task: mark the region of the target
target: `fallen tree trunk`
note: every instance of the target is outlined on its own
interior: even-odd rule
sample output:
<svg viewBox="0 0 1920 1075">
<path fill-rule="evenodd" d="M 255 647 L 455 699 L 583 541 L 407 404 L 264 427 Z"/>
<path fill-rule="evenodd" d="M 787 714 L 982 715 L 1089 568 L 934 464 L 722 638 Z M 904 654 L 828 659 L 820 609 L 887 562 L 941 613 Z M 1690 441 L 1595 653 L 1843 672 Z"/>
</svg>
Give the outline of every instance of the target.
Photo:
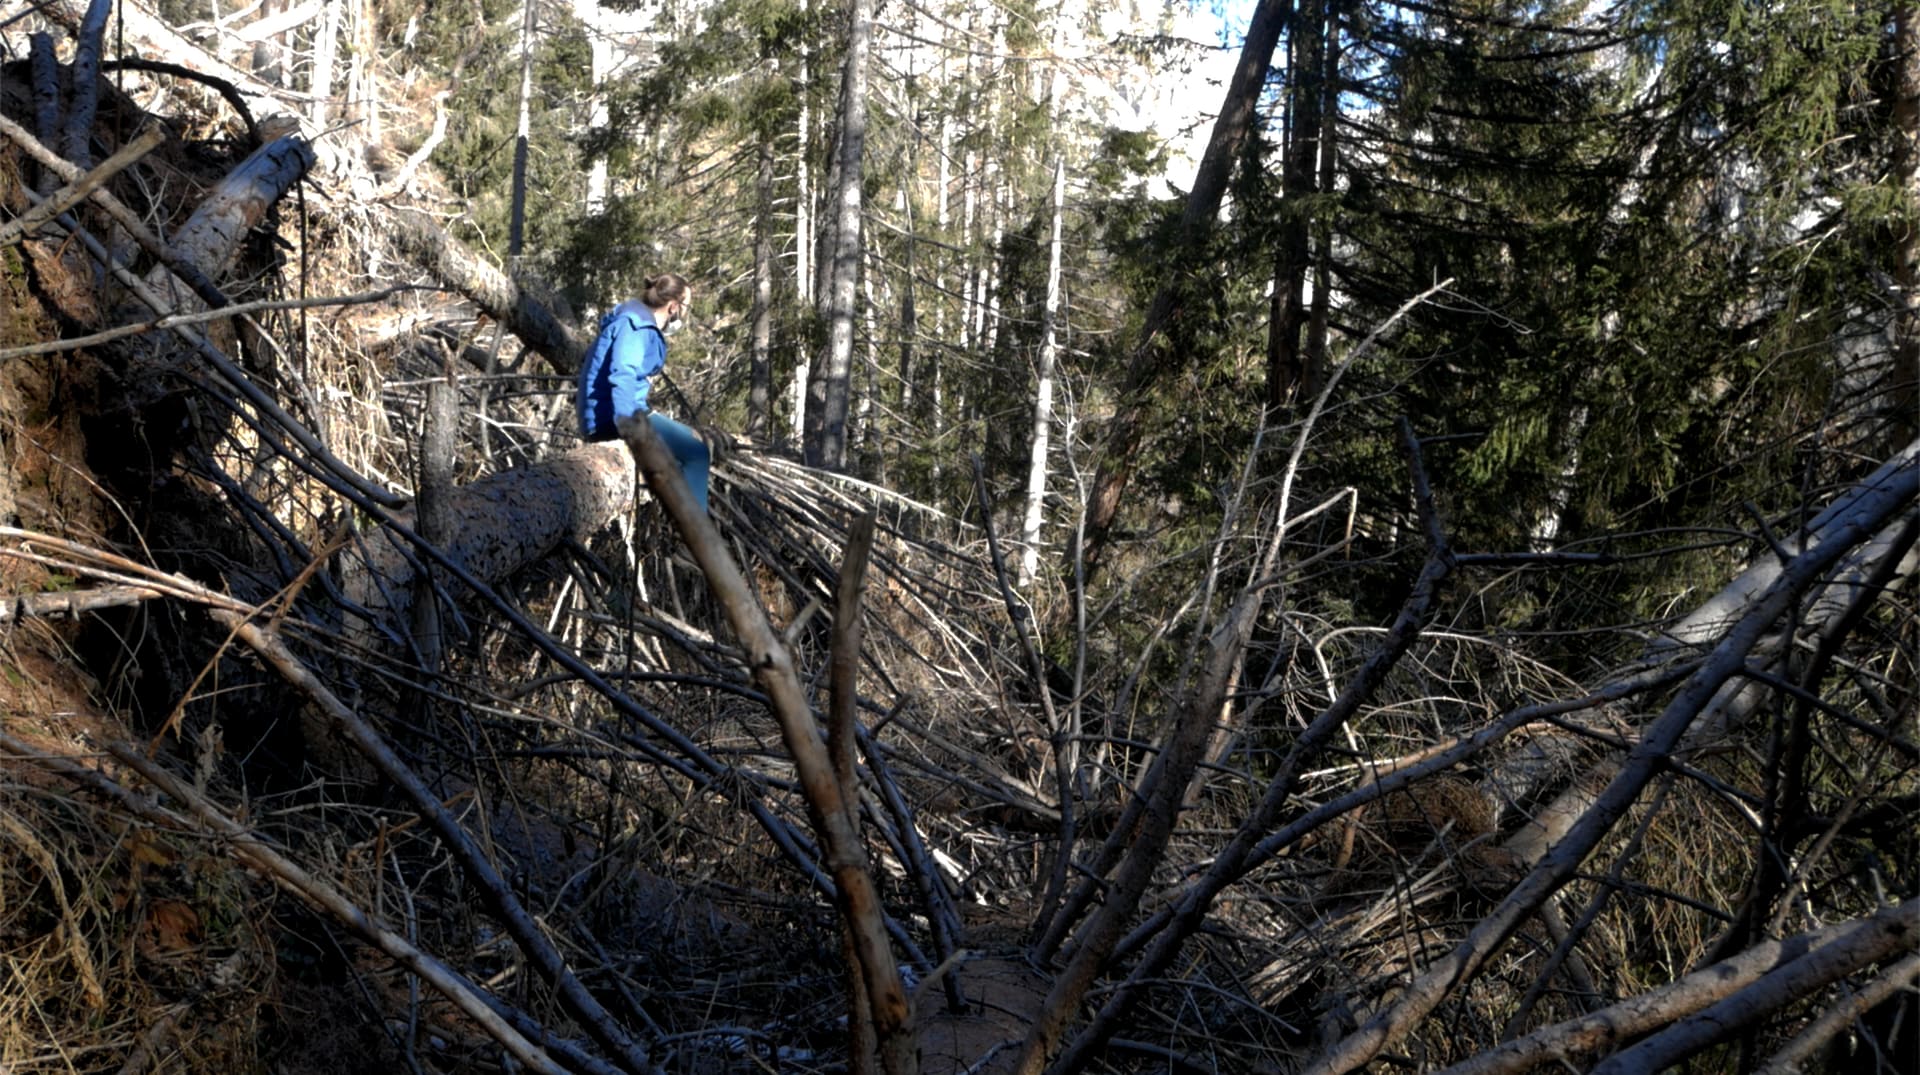
<svg viewBox="0 0 1920 1075">
<path fill-rule="evenodd" d="M 635 469 L 632 454 L 622 442 L 591 443 L 535 464 L 495 473 L 452 491 L 445 508 L 449 534 L 441 548 L 448 558 L 482 580 L 494 583 L 549 554 L 569 537 L 584 541 L 636 502 Z M 341 558 L 344 593 L 365 617 L 360 630 L 378 630 L 382 623 L 396 625 L 407 623 L 422 563 L 409 534 L 415 523 L 412 509 L 395 513 L 389 524 L 366 535 Z"/>
<path fill-rule="evenodd" d="M 1626 1000 L 1595 1013 L 1544 1028 L 1505 1043 L 1445 1070 L 1441 1075 L 1516 1075 L 1545 1066 L 1570 1065 L 1584 1057 L 1603 1053 L 1627 1041 L 1728 999 L 1767 975 L 1786 969 L 1835 944 L 1863 945 L 1871 953 L 1892 934 L 1904 929 L 1909 944 L 1915 927 L 1915 900 L 1860 920 L 1836 924 L 1784 940 L 1762 942 L 1726 960 L 1687 975 L 1663 987 Z"/>
<path fill-rule="evenodd" d="M 314 151 L 304 139 L 290 134 L 259 148 L 231 172 L 204 198 L 170 243 L 171 253 L 210 279 L 217 280 L 229 273 L 247 235 L 317 162 Z M 168 294 L 184 308 L 204 299 L 195 290 L 173 279 L 173 274 L 163 264 L 148 274 L 148 284 Z"/>
<path fill-rule="evenodd" d="M 586 344 L 560 316 L 530 293 L 523 286 L 442 229 L 428 214 L 413 209 L 394 209 L 390 215 L 390 233 L 397 245 L 443 283 L 464 295 L 548 361 L 555 371 L 569 375 L 578 370 Z"/>
</svg>

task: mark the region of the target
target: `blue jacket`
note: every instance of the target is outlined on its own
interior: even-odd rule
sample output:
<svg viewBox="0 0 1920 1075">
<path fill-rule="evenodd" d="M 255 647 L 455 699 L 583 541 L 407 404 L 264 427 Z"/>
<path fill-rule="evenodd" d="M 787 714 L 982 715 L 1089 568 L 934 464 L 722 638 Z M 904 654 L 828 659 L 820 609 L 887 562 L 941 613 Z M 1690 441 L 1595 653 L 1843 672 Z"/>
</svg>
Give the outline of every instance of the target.
<svg viewBox="0 0 1920 1075">
<path fill-rule="evenodd" d="M 586 357 L 579 374 L 577 400 L 581 436 L 588 440 L 607 440 L 617 438 L 616 422 L 619 418 L 649 412 L 650 379 L 663 369 L 667 351 L 666 340 L 654 321 L 652 310 L 636 298 L 622 303 L 603 317 L 597 336 Z"/>
</svg>

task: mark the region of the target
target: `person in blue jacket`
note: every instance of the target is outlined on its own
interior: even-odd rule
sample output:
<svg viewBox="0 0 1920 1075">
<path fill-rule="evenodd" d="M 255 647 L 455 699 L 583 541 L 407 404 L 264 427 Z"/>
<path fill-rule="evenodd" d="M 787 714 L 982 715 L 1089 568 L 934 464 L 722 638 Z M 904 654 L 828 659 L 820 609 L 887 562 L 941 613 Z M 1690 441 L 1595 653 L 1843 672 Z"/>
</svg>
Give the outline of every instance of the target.
<svg viewBox="0 0 1920 1075">
<path fill-rule="evenodd" d="M 691 287 L 683 277 L 670 273 L 648 278 L 639 297 L 622 302 L 602 318 L 597 336 L 580 370 L 577 397 L 581 436 L 590 442 L 618 439 L 617 421 L 627 416 L 643 414 L 677 459 L 688 484 L 702 510 L 706 510 L 711 451 L 702 436 L 693 429 L 653 411 L 650 405 L 651 380 L 663 370 L 667 353 L 667 337 L 681 326 L 691 298 Z"/>
</svg>

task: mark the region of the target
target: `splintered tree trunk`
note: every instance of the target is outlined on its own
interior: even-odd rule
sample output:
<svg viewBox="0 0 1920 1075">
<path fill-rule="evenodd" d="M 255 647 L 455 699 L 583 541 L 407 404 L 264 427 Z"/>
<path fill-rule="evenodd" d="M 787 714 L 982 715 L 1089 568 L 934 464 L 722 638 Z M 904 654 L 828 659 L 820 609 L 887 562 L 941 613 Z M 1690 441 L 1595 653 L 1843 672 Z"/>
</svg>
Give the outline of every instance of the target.
<svg viewBox="0 0 1920 1075">
<path fill-rule="evenodd" d="M 824 283 L 823 317 L 827 323 L 827 337 L 810 378 L 803 455 L 808 465 L 842 471 L 847 463 L 847 429 L 857 287 L 860 266 L 863 163 L 867 113 L 866 68 L 871 35 L 871 0 L 849 0 L 848 48 L 843 70 L 837 127 L 836 180 L 831 196 L 833 209 L 831 276 Z"/>
<path fill-rule="evenodd" d="M 1053 216 L 1046 295 L 1044 300 L 1041 344 L 1038 366 L 1031 438 L 1026 510 L 1022 533 L 1023 548 L 1019 575 L 1022 586 L 1030 585 L 1037 573 L 1047 481 L 1057 343 L 1057 317 L 1060 304 L 1062 228 L 1064 200 L 1064 162 L 1056 160 L 1054 172 Z"/>
</svg>

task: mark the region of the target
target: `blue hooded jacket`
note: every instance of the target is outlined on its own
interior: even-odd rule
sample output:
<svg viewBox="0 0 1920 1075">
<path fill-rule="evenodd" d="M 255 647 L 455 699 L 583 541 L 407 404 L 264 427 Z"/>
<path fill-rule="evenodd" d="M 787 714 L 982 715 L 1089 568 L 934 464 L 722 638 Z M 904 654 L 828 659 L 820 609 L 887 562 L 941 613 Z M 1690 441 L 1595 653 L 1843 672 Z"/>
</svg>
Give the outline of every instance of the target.
<svg viewBox="0 0 1920 1075">
<path fill-rule="evenodd" d="M 620 304 L 602 318 L 598 334 L 585 359 L 579 375 L 577 398 L 581 436 L 588 441 L 610 440 L 618 437 L 616 422 L 621 417 L 649 412 L 650 379 L 663 369 L 667 352 L 665 337 L 655 323 L 652 310 L 636 298 Z"/>
</svg>

